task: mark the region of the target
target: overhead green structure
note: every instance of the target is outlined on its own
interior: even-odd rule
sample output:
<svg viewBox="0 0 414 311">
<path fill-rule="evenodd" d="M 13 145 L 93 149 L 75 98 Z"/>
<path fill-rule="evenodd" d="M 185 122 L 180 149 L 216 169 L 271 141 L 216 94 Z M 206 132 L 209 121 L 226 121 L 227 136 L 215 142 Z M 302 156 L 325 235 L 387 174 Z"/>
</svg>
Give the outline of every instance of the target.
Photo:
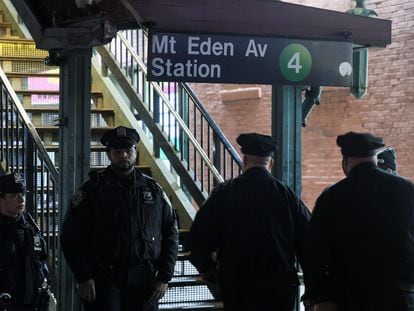
<svg viewBox="0 0 414 311">
<path fill-rule="evenodd" d="M 359 99 L 366 95 L 368 87 L 368 49 L 360 46 L 355 46 L 353 53 L 353 80 L 352 85 L 350 89 L 353 96 Z M 373 10 L 365 8 L 365 0 L 356 0 L 356 7 L 347 11 L 349 14 L 367 17 L 374 16 L 378 16 L 378 14 Z"/>
</svg>

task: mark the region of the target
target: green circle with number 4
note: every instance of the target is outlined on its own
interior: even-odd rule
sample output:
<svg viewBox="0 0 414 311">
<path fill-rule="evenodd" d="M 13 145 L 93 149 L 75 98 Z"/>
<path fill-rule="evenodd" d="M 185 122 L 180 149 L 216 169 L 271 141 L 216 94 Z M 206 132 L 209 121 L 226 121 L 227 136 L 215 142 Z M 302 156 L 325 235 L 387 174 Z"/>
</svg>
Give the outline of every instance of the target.
<svg viewBox="0 0 414 311">
<path fill-rule="evenodd" d="M 280 55 L 279 62 L 279 66 L 282 73 L 284 77 L 288 80 L 292 82 L 298 82 L 304 80 L 308 76 L 311 71 L 312 65 L 312 58 L 310 53 L 306 47 L 300 44 L 294 44 L 289 45 L 283 49 Z"/>
</svg>

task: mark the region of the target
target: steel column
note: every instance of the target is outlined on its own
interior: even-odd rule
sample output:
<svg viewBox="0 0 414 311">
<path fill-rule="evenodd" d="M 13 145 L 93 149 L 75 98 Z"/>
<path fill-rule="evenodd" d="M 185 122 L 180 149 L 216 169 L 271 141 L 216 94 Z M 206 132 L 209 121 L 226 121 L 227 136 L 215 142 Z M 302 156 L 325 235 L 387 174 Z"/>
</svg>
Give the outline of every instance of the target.
<svg viewBox="0 0 414 311">
<path fill-rule="evenodd" d="M 299 197 L 301 193 L 301 140 L 302 118 L 302 101 L 301 88 L 293 86 L 272 86 L 272 135 L 279 144 L 279 148 L 275 156 L 275 163 L 273 169 L 273 175 L 293 189 Z M 298 294 L 296 302 L 296 310 L 300 311 L 300 289 L 298 289 Z"/>
<path fill-rule="evenodd" d="M 58 168 L 60 179 L 60 211 L 59 220 L 62 225 L 64 216 L 69 206 L 70 197 L 85 179 L 90 168 L 90 135 L 91 128 L 90 124 L 91 106 L 91 49 L 84 49 L 68 50 L 60 53 L 58 59 L 60 67 L 60 107 L 59 122 L 60 126 L 59 139 L 59 161 Z M 60 253 L 59 262 L 59 310 L 66 311 L 75 311 L 80 310 L 80 304 L 78 296 L 75 289 L 75 284 L 73 276 L 63 257 L 62 253 Z"/>
<path fill-rule="evenodd" d="M 301 190 L 301 139 L 302 117 L 302 103 L 301 88 L 293 86 L 272 86 L 272 135 L 279 144 L 279 148 L 275 156 L 275 162 L 273 170 L 273 174 L 280 180 L 292 188 L 296 194 L 300 196 Z"/>
</svg>

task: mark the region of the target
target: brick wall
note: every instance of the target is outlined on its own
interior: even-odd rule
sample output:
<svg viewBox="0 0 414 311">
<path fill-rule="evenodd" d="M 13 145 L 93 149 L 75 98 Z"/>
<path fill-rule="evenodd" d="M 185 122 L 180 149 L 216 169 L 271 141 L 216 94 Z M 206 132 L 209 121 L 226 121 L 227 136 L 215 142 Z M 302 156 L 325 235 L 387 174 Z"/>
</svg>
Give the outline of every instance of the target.
<svg viewBox="0 0 414 311">
<path fill-rule="evenodd" d="M 366 0 L 366 7 L 375 10 L 380 18 L 392 20 L 392 44 L 384 49 L 375 48 L 369 50 L 369 91 L 362 100 L 357 100 L 350 95 L 349 88 L 327 87 L 323 90 L 321 104 L 314 109 L 308 119 L 308 126 L 303 129 L 302 166 L 303 184 L 302 198 L 311 209 L 317 197 L 325 187 L 343 178 L 339 151 L 335 143 L 336 135 L 349 131 L 364 131 L 383 136 L 387 145 L 394 146 L 397 152 L 400 174 L 414 180 L 414 31 L 414 0 Z M 239 133 L 253 131 L 270 134 L 271 130 L 271 90 L 269 86 L 225 84 L 221 85 L 195 84 L 193 86 L 208 110 L 236 148 L 235 139 Z M 295 1 L 285 1 L 340 11 L 345 11 L 354 5 L 352 1 L 332 0 L 297 0 Z M 245 98 L 241 95 L 237 97 L 237 90 L 258 87 L 262 90 L 256 98 Z M 230 90 L 234 92 L 232 100 L 222 94 Z"/>
<path fill-rule="evenodd" d="M 366 7 L 375 10 L 381 18 L 392 20 L 392 44 L 384 49 L 369 49 L 369 86 L 367 95 L 360 100 L 355 100 L 346 89 L 332 88 L 323 92 L 321 105 L 315 109 L 309 119 L 309 126 L 303 130 L 303 198 L 311 207 L 317 195 L 326 186 L 342 178 L 340 163 L 340 155 L 335 144 L 335 136 L 350 130 L 371 132 L 383 137 L 387 145 L 394 146 L 397 152 L 399 167 L 399 173 L 413 180 L 414 176 L 414 108 L 413 101 L 414 89 L 414 32 L 412 31 L 414 23 L 414 0 L 366 0 Z"/>
</svg>

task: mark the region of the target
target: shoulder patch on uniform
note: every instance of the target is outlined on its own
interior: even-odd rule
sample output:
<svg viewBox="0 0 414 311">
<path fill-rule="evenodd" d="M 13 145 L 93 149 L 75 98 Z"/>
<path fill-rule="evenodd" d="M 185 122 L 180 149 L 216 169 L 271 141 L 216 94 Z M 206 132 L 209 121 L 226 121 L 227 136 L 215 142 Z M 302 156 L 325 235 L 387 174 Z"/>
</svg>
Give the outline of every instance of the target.
<svg viewBox="0 0 414 311">
<path fill-rule="evenodd" d="M 81 189 L 78 189 L 77 192 L 74 193 L 71 199 L 71 207 L 74 208 L 78 207 L 80 203 L 84 200 L 86 196 L 86 192 Z"/>
<path fill-rule="evenodd" d="M 36 234 L 33 238 L 34 246 L 34 250 L 36 251 L 40 251 L 42 250 L 41 245 L 42 247 L 41 242 L 41 240 L 39 236 L 37 235 Z"/>
</svg>

